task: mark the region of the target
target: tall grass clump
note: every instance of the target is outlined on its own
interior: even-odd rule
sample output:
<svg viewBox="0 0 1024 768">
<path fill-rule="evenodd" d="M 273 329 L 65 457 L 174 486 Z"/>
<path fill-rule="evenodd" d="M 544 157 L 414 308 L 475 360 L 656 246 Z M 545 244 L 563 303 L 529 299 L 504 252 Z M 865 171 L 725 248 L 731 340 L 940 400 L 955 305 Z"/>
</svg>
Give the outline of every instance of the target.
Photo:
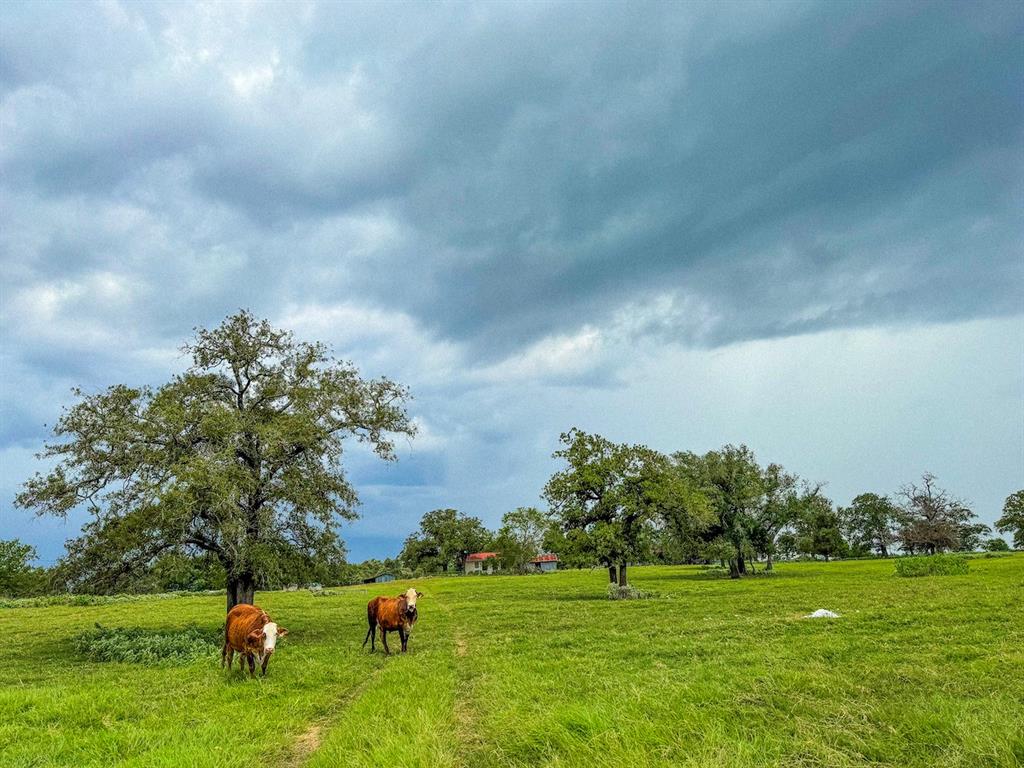
<svg viewBox="0 0 1024 768">
<path fill-rule="evenodd" d="M 935 554 L 937 555 L 906 557 L 895 560 L 895 571 L 897 576 L 904 577 L 916 577 L 938 575 L 962 575 L 968 573 L 969 568 L 967 556 L 958 554 Z"/>
<path fill-rule="evenodd" d="M 655 593 L 647 591 L 641 590 L 631 584 L 622 586 L 615 584 L 609 584 L 607 590 L 608 599 L 613 600 L 629 600 L 650 599 L 656 597 Z"/>
<path fill-rule="evenodd" d="M 97 624 L 96 629 L 74 635 L 71 642 L 77 652 L 93 661 L 152 664 L 160 662 L 182 664 L 187 663 L 204 656 L 210 656 L 220 648 L 221 636 L 219 632 L 201 629 L 194 625 L 172 630 L 153 630 L 134 627 L 110 628 Z"/>
</svg>

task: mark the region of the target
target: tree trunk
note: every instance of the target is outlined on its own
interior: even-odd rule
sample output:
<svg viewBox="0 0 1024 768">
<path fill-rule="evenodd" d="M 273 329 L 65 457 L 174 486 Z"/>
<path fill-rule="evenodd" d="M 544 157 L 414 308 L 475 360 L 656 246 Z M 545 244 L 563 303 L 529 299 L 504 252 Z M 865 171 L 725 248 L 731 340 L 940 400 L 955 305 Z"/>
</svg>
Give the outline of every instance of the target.
<svg viewBox="0 0 1024 768">
<path fill-rule="evenodd" d="M 737 554 L 737 570 L 740 575 L 745 575 L 747 571 L 746 570 L 746 564 L 744 556 L 741 554 Z"/>
<path fill-rule="evenodd" d="M 609 565 L 608 568 L 610 583 L 614 584 L 617 583 L 617 574 L 615 565 Z"/>
<path fill-rule="evenodd" d="M 227 611 L 229 611 L 235 606 L 239 604 L 253 604 L 255 593 L 255 581 L 252 574 L 243 574 L 236 577 L 229 576 L 226 589 L 227 597 Z"/>
<path fill-rule="evenodd" d="M 740 578 L 740 573 L 738 565 L 736 558 L 730 558 L 729 563 L 730 578 L 735 579 Z"/>
<path fill-rule="evenodd" d="M 625 587 L 627 584 L 627 567 L 626 563 L 622 563 L 619 566 L 618 581 L 619 587 Z"/>
<path fill-rule="evenodd" d="M 768 571 L 773 571 L 773 562 L 772 553 L 769 551 L 767 555 L 765 570 Z"/>
</svg>

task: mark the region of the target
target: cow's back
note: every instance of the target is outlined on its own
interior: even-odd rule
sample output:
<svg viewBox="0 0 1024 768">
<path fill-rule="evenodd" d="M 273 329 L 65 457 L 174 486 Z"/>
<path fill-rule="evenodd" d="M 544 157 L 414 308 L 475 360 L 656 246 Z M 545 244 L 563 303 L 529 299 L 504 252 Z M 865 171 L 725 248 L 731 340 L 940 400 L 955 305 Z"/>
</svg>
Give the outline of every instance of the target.
<svg viewBox="0 0 1024 768">
<path fill-rule="evenodd" d="M 368 611 L 373 610 L 373 617 L 376 623 L 389 631 L 397 629 L 404 621 L 405 617 L 406 603 L 404 598 L 385 597 L 381 596 L 373 599 L 368 606 Z"/>
<path fill-rule="evenodd" d="M 265 623 L 263 610 L 250 604 L 239 604 L 232 608 L 227 617 L 225 629 L 225 639 L 235 650 L 242 650 L 245 646 L 245 641 L 248 634 L 254 630 L 260 628 Z"/>
</svg>

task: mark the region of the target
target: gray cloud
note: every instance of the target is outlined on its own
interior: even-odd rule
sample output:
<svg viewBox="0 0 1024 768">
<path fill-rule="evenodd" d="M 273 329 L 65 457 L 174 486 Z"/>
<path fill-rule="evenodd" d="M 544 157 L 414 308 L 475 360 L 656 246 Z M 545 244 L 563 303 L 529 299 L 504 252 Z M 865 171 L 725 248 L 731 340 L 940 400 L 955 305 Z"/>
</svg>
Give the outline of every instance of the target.
<svg viewBox="0 0 1024 768">
<path fill-rule="evenodd" d="M 455 470 L 479 452 L 537 451 L 541 429 L 509 417 L 517 391 L 540 386 L 554 398 L 630 389 L 629 351 L 647 344 L 728 350 L 738 342 L 879 326 L 892 329 L 1021 314 L 1021 244 L 1023 13 L 1017 3 L 526 4 L 281 5 L 125 4 L 109 0 L 40 11 L 34 4 L 7 3 L 0 12 L 0 249 L 3 362 L 1 445 L 38 446 L 72 383 L 96 387 L 118 380 L 156 384 L 183 364 L 177 349 L 194 325 L 210 325 L 241 305 L 335 346 L 371 371 L 412 383 L 436 441 L 398 474 L 360 468 L 378 500 L 389 485 L 479 500 L 468 486 L 509 488 Z"/>
</svg>

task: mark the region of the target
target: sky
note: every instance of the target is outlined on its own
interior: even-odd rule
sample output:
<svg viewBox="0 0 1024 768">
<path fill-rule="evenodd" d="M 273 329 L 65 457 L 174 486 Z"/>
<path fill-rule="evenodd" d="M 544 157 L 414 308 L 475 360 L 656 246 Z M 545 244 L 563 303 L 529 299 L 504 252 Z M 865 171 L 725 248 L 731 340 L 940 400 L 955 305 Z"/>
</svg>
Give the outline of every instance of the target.
<svg viewBox="0 0 1024 768">
<path fill-rule="evenodd" d="M 508 509 L 540 503 L 560 434 L 574 427 L 666 451 L 703 451 L 738 442 L 825 488 L 838 505 L 865 491 L 892 494 L 928 470 L 991 524 L 1007 495 L 1024 484 L 1024 6 L 1016 2 L 448 3 L 122 3 L 106 0 L 65 4 L 3 3 L 0 16 L 0 538 L 21 537 L 52 563 L 87 515 L 41 520 L 11 504 L 22 482 L 45 466 L 35 458 L 75 386 L 93 392 L 115 383 L 158 385 L 189 365 L 180 345 L 242 307 L 305 339 L 323 341 L 369 376 L 387 375 L 411 387 L 418 437 L 399 443 L 399 462 L 385 465 L 353 445 L 345 463 L 362 500 L 361 519 L 340 529 L 354 560 L 395 555 L 424 512 L 451 506 L 495 526 Z"/>
</svg>

